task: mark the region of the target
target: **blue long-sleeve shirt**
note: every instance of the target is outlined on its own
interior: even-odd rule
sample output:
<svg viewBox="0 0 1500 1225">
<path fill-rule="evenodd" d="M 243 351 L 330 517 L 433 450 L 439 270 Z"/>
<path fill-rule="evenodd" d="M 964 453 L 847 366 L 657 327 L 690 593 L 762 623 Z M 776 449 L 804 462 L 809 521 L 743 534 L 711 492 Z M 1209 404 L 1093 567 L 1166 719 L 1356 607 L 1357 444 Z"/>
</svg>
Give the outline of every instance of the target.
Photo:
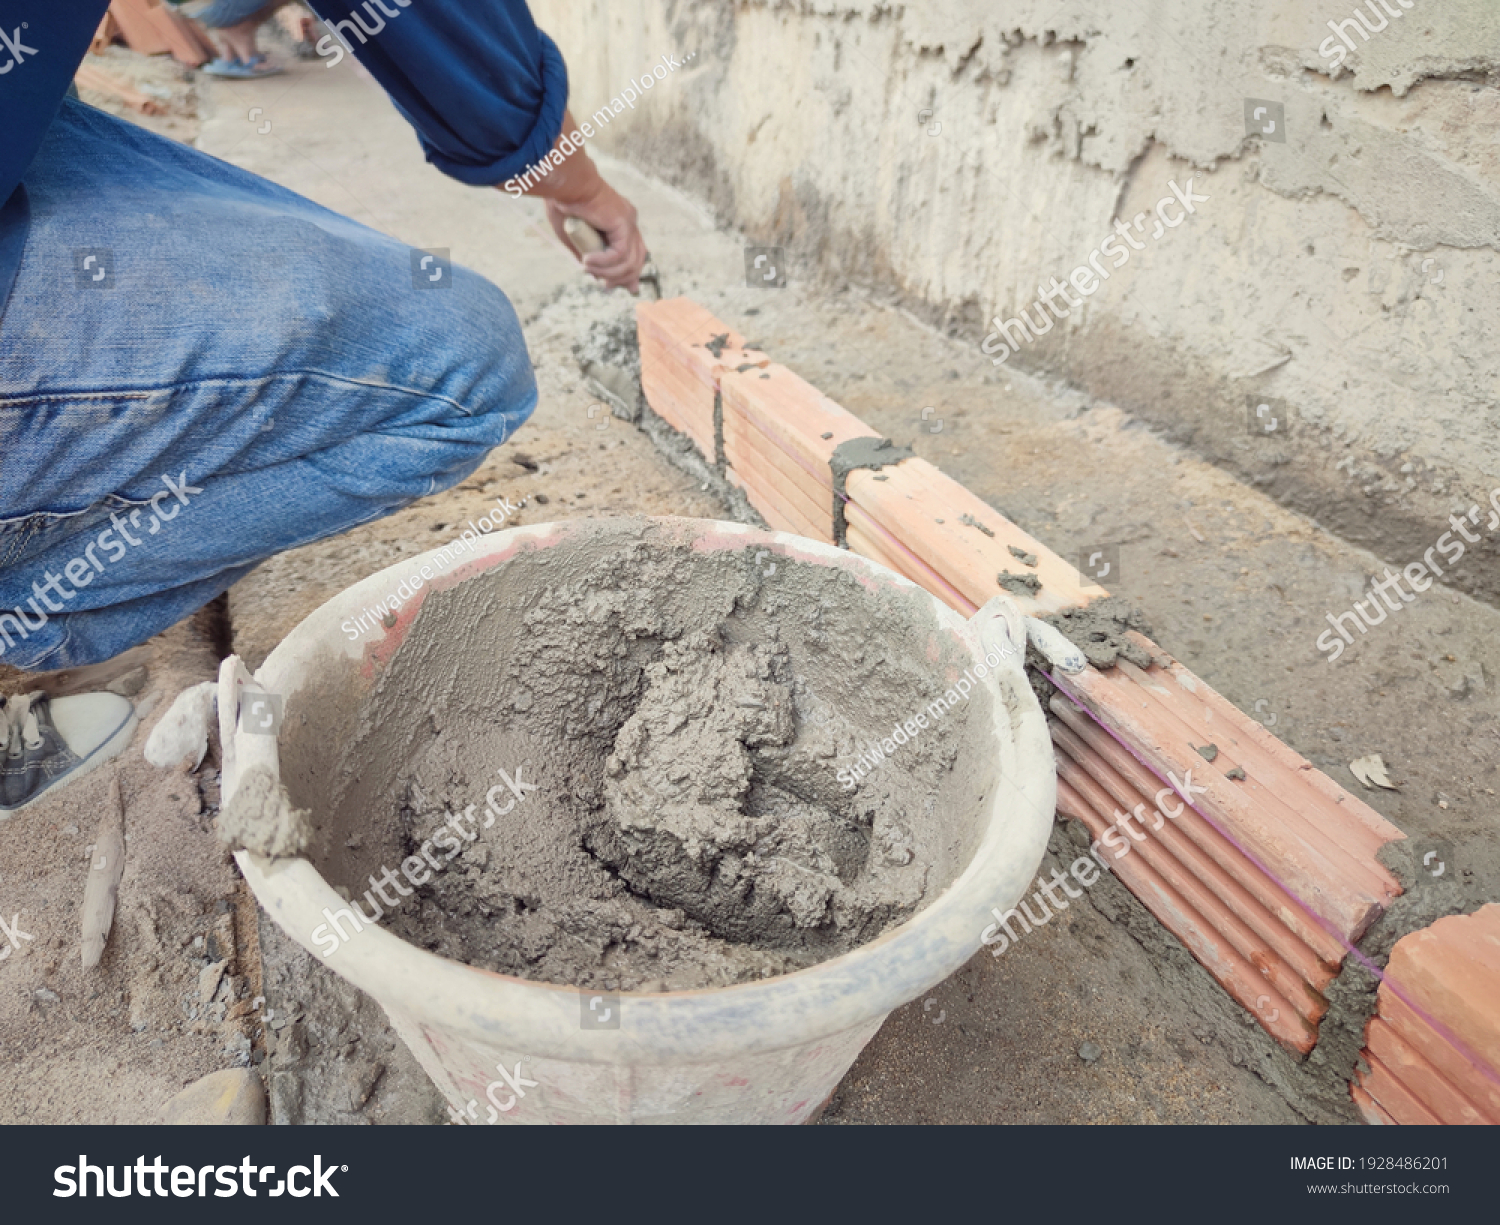
<svg viewBox="0 0 1500 1225">
<path fill-rule="evenodd" d="M 524 0 L 480 0 L 460 6 L 452 0 L 308 0 L 372 74 L 416 130 L 428 161 L 450 176 L 473 185 L 496 185 L 544 157 L 561 131 L 567 96 L 567 71 L 555 43 L 538 29 Z M 29 223 L 24 177 L 109 4 L 109 0 L 0 0 L 0 317 L 21 259 Z M 343 53 L 337 42 L 319 42 L 320 50 L 332 58 Z"/>
</svg>

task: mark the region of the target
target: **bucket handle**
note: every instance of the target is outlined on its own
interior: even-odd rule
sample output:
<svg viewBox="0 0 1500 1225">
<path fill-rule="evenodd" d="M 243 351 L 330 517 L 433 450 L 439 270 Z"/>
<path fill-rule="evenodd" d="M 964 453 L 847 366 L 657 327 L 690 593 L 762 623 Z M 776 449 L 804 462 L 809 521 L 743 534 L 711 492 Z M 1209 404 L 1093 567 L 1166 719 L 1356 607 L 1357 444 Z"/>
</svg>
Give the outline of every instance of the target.
<svg viewBox="0 0 1500 1225">
<path fill-rule="evenodd" d="M 974 613 L 968 622 L 968 627 L 987 662 L 990 657 L 998 657 L 1001 662 L 991 669 L 991 676 L 998 676 L 1002 671 L 1016 676 L 1024 673 L 1025 644 L 1027 639 L 1025 617 L 1013 600 L 1003 595 L 996 595 Z"/>
<path fill-rule="evenodd" d="M 241 725 L 240 714 L 245 694 L 267 695 L 269 691 L 247 670 L 240 657 L 232 654 L 222 661 L 219 674 L 217 704 L 222 761 L 221 776 L 223 787 L 221 806 L 227 806 L 242 780 L 253 767 L 265 768 L 276 782 L 280 781 L 278 735 L 248 732 Z"/>
<path fill-rule="evenodd" d="M 1044 656 L 1055 669 L 1071 675 L 1082 671 L 1087 664 L 1085 654 L 1054 627 L 1035 617 L 1024 615 L 1011 597 L 996 594 L 969 619 L 968 626 L 986 657 L 998 654 L 1009 671 L 1023 675 L 1025 666 L 1025 648 L 1028 644 Z"/>
<path fill-rule="evenodd" d="M 1031 817 L 1024 835 L 1013 829 L 1009 838 L 1015 859 L 989 883 L 1001 905 L 1009 908 L 1025 891 L 1027 879 L 1043 857 L 1056 809 L 1056 780 L 1053 745 L 1046 715 L 1033 691 L 1026 667 L 1027 646 L 1034 646 L 1055 667 L 1074 672 L 1087 665 L 1081 651 L 1050 626 L 1024 614 L 1011 598 L 997 594 L 976 612 L 967 623 L 969 633 L 987 661 L 998 654 L 1001 662 L 986 673 L 984 681 L 999 701 L 998 717 L 1009 725 L 1010 752 L 1002 752 L 1002 773 L 996 784 L 1004 789 L 1006 803 Z M 974 932 L 976 949 L 983 940 L 982 932 Z"/>
</svg>

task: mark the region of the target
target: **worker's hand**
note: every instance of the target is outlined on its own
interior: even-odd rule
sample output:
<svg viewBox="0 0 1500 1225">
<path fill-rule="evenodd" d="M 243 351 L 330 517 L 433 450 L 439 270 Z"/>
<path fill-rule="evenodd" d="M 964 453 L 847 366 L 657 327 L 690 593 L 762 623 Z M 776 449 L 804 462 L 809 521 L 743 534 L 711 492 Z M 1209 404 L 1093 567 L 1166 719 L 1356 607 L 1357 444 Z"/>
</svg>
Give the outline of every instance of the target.
<svg viewBox="0 0 1500 1225">
<path fill-rule="evenodd" d="M 580 259 L 585 269 L 609 288 L 624 287 L 634 294 L 639 292 L 639 278 L 649 255 L 638 227 L 635 207 L 596 175 L 597 190 L 586 199 L 565 201 L 553 198 L 546 199 L 546 212 L 552 228 L 564 245 Z M 587 254 L 580 253 L 565 233 L 565 221 L 571 217 L 577 217 L 589 224 L 604 237 L 605 249 Z"/>
<path fill-rule="evenodd" d="M 635 207 L 606 183 L 585 149 L 575 146 L 550 173 L 533 183 L 523 194 L 544 199 L 549 223 L 565 247 L 582 262 L 584 268 L 610 288 L 625 287 L 632 293 L 639 293 L 639 279 L 648 258 L 646 246 L 637 226 Z M 605 249 L 585 255 L 576 248 L 565 232 L 565 221 L 576 216 L 593 227 L 605 238 Z M 564 111 L 563 132 L 572 132 L 576 127 L 570 112 Z M 561 134 L 551 147 L 561 153 Z"/>
</svg>

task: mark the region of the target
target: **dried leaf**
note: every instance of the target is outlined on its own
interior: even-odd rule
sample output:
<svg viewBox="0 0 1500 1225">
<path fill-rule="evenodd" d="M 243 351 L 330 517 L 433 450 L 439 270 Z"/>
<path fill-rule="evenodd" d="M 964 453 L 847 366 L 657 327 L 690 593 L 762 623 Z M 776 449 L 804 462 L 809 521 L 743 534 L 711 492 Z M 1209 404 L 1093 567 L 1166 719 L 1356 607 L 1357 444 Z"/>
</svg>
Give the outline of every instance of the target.
<svg viewBox="0 0 1500 1225">
<path fill-rule="evenodd" d="M 1356 778 L 1367 788 L 1378 786 L 1385 789 L 1397 789 L 1395 784 L 1390 781 L 1385 764 L 1379 754 L 1372 754 L 1352 761 L 1348 766 Z"/>
</svg>

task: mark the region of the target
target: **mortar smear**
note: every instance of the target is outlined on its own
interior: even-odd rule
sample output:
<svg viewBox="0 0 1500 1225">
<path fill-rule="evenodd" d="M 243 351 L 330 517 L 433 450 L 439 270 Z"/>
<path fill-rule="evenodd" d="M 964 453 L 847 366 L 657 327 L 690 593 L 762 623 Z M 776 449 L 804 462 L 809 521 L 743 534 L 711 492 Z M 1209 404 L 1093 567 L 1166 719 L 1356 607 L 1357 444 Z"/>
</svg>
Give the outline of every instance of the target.
<svg viewBox="0 0 1500 1225">
<path fill-rule="evenodd" d="M 231 801 L 225 805 L 216 822 L 221 840 L 232 850 L 244 849 L 272 858 L 301 856 L 312 843 L 312 824 L 310 814 L 292 806 L 283 787 L 266 767 L 257 765 L 246 771 Z"/>
<path fill-rule="evenodd" d="M 1152 659 L 1150 652 L 1125 636 L 1132 629 L 1150 638 L 1152 632 L 1142 612 L 1116 596 L 1106 596 L 1092 601 L 1087 605 L 1040 618 L 1056 628 L 1084 652 L 1090 664 L 1100 669 L 1112 667 L 1121 656 L 1142 668 L 1151 667 Z"/>
</svg>

